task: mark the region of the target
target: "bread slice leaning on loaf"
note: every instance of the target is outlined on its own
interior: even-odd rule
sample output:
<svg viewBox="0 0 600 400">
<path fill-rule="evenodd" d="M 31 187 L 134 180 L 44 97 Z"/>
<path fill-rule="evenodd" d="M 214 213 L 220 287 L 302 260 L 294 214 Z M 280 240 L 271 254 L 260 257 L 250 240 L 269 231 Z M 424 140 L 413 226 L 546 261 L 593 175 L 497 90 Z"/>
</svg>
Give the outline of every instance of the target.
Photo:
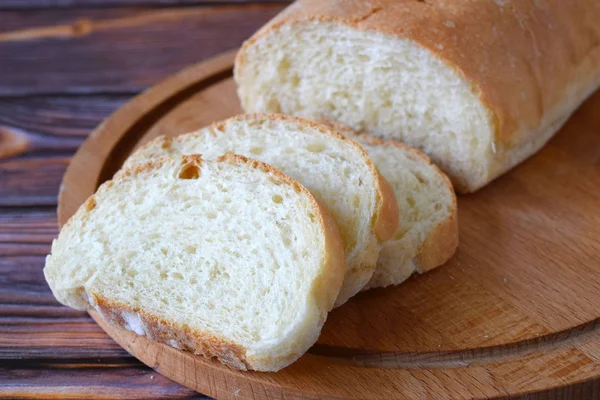
<svg viewBox="0 0 600 400">
<path fill-rule="evenodd" d="M 451 183 L 446 175 L 421 152 L 398 142 L 390 141 L 385 142 L 364 134 L 358 134 L 346 126 L 324 120 L 320 121 L 361 144 L 391 187 L 395 194 L 399 211 L 399 223 L 395 235 L 382 245 L 376 269 L 370 281 L 363 290 L 401 284 L 415 272 L 423 273 L 442 265 L 452 257 L 458 246 L 459 240 L 457 206 L 457 200 Z"/>
<path fill-rule="evenodd" d="M 565 1 L 561 0 L 446 1 L 380 0 L 361 1 L 339 0 L 298 0 L 277 16 L 244 44 L 237 57 L 234 72 L 242 105 L 246 112 L 271 112 L 324 118 L 342 123 L 356 130 L 384 139 L 398 140 L 423 151 L 448 174 L 457 190 L 467 193 L 476 190 L 536 152 L 548 141 L 574 111 L 600 84 L 600 2 L 596 0 Z"/>
<path fill-rule="evenodd" d="M 215 161 L 204 161 L 197 155 L 163 158 L 120 171 L 113 180 L 106 182 L 79 209 L 62 229 L 47 258 L 44 273 L 55 297 L 63 304 L 81 310 L 94 309 L 107 321 L 171 346 L 208 357 L 214 357 L 235 368 L 275 372 L 298 359 L 316 340 L 339 291 L 345 268 L 343 248 L 336 224 L 326 211 L 302 185 L 266 164 L 236 155 L 226 155 Z"/>
<path fill-rule="evenodd" d="M 303 184 L 331 213 L 339 226 L 346 252 L 347 271 L 335 306 L 341 305 L 358 292 L 368 283 L 376 267 L 380 244 L 393 236 L 398 224 L 398 212 L 394 194 L 362 147 L 326 126 L 298 118 L 276 115 L 258 115 L 237 116 L 197 131 L 174 138 L 160 137 L 152 141 L 131 156 L 126 165 L 144 162 L 160 156 L 200 153 L 207 159 L 216 158 L 225 153 L 231 152 L 258 159 L 272 165 Z"/>
</svg>

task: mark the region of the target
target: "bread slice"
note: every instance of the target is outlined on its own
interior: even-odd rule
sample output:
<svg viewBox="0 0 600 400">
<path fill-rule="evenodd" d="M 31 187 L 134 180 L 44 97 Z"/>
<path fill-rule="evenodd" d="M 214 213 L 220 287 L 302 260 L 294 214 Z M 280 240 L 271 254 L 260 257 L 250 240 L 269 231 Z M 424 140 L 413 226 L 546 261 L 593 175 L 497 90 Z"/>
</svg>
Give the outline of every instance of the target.
<svg viewBox="0 0 600 400">
<path fill-rule="evenodd" d="M 247 112 L 277 112 L 308 117 L 321 117 L 349 125 L 354 129 L 387 140 L 398 140 L 423 151 L 448 174 L 458 191 L 469 192 L 476 190 L 536 152 L 554 135 L 579 105 L 600 86 L 600 2 L 596 0 L 567 1 L 499 0 L 481 1 L 297 0 L 246 42 L 238 54 L 234 72 L 243 109 Z"/>
<path fill-rule="evenodd" d="M 390 184 L 396 196 L 400 216 L 398 229 L 391 239 L 383 243 L 375 272 L 365 289 L 400 284 L 415 272 L 423 273 L 443 264 L 452 257 L 458 246 L 458 224 L 456 196 L 449 180 L 423 153 L 398 142 L 390 141 L 384 142 L 366 135 L 361 135 L 355 138 L 366 150 L 375 164 Z"/>
<path fill-rule="evenodd" d="M 236 155 L 227 155 L 215 161 L 203 161 L 198 154 L 170 159 L 164 158 L 121 171 L 86 201 L 62 229 L 47 258 L 44 273 L 54 295 L 61 303 L 80 310 L 94 309 L 107 321 L 171 346 L 208 357 L 215 357 L 234 368 L 276 371 L 295 361 L 315 342 L 338 293 L 345 269 L 343 248 L 335 222 L 304 187 L 284 174 L 263 163 Z"/>
<path fill-rule="evenodd" d="M 394 236 L 382 245 L 376 269 L 370 281 L 363 290 L 400 284 L 416 272 L 423 273 L 443 264 L 452 257 L 458 246 L 458 229 L 457 200 L 451 183 L 447 176 L 421 152 L 396 141 L 383 141 L 364 134 L 359 134 L 344 125 L 325 120 L 318 121 L 330 127 L 361 144 L 392 188 L 396 196 L 399 213 L 399 224 Z"/>
<path fill-rule="evenodd" d="M 358 292 L 368 283 L 376 267 L 380 243 L 390 238 L 396 230 L 398 218 L 395 198 L 391 190 L 361 146 L 323 125 L 297 118 L 275 115 L 242 115 L 214 124 L 209 127 L 171 139 L 166 137 L 160 137 L 149 143 L 131 156 L 126 165 L 142 162 L 161 156 L 200 153 L 207 159 L 215 158 L 225 153 L 230 152 L 261 160 L 281 170 L 304 185 L 320 201 L 326 206 L 340 227 L 346 253 L 347 271 L 335 306 L 341 305 Z"/>
</svg>

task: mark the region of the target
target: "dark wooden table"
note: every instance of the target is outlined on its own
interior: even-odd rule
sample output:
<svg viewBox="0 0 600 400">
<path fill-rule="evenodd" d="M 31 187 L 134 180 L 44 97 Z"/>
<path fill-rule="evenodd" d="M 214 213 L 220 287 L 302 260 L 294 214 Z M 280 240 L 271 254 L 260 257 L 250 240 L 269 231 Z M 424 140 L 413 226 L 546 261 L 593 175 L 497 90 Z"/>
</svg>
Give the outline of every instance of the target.
<svg viewBox="0 0 600 400">
<path fill-rule="evenodd" d="M 178 70 L 235 47 L 285 6 L 286 1 L 267 2 L 200 0 L 0 0 L 0 398 L 198 398 L 202 396 L 171 381 L 143 365 L 115 344 L 85 313 L 65 308 L 55 301 L 44 279 L 42 269 L 52 240 L 57 234 L 56 211 L 57 194 L 62 177 L 72 155 L 93 128 L 131 97 Z"/>
</svg>

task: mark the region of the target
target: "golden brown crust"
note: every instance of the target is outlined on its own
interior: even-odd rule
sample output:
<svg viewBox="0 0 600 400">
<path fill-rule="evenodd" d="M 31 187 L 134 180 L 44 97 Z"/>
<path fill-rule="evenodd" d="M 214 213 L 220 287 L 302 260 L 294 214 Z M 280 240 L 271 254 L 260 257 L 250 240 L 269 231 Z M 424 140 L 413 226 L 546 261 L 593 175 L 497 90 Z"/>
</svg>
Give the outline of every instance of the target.
<svg viewBox="0 0 600 400">
<path fill-rule="evenodd" d="M 518 0 L 486 1 L 459 0 L 451 2 L 436 2 L 405 0 L 373 0 L 361 1 L 339 0 L 298 0 L 266 25 L 244 44 L 236 59 L 236 72 L 246 64 L 246 49 L 259 39 L 278 30 L 283 25 L 307 22 L 334 22 L 360 30 L 376 32 L 395 38 L 411 41 L 421 46 L 471 84 L 473 93 L 478 96 L 487 111 L 490 124 L 494 128 L 493 147 L 489 156 L 491 162 L 489 174 L 482 182 L 461 183 L 455 188 L 462 192 L 474 191 L 538 150 L 560 126 L 553 121 L 566 119 L 580 103 L 600 85 L 600 12 L 600 2 L 593 0 L 573 2 L 561 0 L 527 1 Z"/>
<path fill-rule="evenodd" d="M 216 358 L 223 363 L 242 370 L 253 369 L 246 358 L 246 350 L 232 341 L 228 341 L 205 332 L 192 329 L 190 327 L 162 319 L 148 313 L 141 309 L 137 309 L 127 305 L 113 302 L 94 293 L 88 293 L 90 304 L 104 320 L 113 325 L 132 330 L 124 316 L 126 312 L 134 314 L 141 319 L 141 323 L 145 336 L 152 340 L 169 345 L 173 347 L 209 358 Z"/>
<path fill-rule="evenodd" d="M 374 221 L 374 231 L 380 243 L 392 238 L 398 227 L 400 217 L 396 197 L 393 190 L 381 173 L 377 170 L 377 183 L 379 196 L 378 200 L 376 217 Z"/>
<path fill-rule="evenodd" d="M 457 209 L 454 207 L 449 217 L 440 223 L 431 231 L 422 245 L 416 258 L 419 272 L 423 273 L 442 265 L 450 259 L 455 253 L 459 243 Z"/>
</svg>

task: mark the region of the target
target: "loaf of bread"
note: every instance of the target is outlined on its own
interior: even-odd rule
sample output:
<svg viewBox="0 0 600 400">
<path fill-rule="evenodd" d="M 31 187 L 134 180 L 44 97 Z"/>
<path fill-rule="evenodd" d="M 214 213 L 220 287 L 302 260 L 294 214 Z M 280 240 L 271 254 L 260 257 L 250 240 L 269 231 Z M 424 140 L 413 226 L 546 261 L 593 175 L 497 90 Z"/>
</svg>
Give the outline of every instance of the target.
<svg viewBox="0 0 600 400">
<path fill-rule="evenodd" d="M 47 258 L 44 274 L 56 298 L 63 304 L 81 310 L 94 309 L 107 321 L 171 346 L 208 357 L 216 357 L 234 368 L 276 371 L 295 361 L 315 342 L 338 293 L 345 272 L 344 251 L 336 224 L 326 211 L 303 186 L 268 165 L 236 155 L 226 155 L 215 161 L 204 161 L 197 155 L 172 158 L 164 158 L 123 170 L 88 199 L 62 229 Z"/>
<path fill-rule="evenodd" d="M 330 119 L 380 138 L 398 140 L 422 150 L 449 175 L 457 190 L 467 192 L 476 190 L 536 152 L 552 137 L 571 114 L 600 85 L 600 2 L 596 0 L 491 0 L 487 1 L 341 0 L 298 0 L 247 41 L 237 55 L 235 77 L 243 108 L 249 112 L 277 112 Z"/>
<path fill-rule="evenodd" d="M 365 151 L 360 145 L 323 125 L 298 118 L 275 115 L 240 115 L 200 130 L 174 138 L 160 137 L 147 144 L 129 158 L 125 165 L 131 165 L 164 156 L 201 153 L 207 159 L 213 159 L 230 152 L 254 158 L 272 165 L 303 184 L 331 213 L 339 226 L 346 252 L 347 270 L 336 304 L 341 305 L 358 292 L 369 282 L 376 268 L 380 244 L 394 235 L 398 224 L 398 212 L 393 192 L 382 177 Z"/>
</svg>

